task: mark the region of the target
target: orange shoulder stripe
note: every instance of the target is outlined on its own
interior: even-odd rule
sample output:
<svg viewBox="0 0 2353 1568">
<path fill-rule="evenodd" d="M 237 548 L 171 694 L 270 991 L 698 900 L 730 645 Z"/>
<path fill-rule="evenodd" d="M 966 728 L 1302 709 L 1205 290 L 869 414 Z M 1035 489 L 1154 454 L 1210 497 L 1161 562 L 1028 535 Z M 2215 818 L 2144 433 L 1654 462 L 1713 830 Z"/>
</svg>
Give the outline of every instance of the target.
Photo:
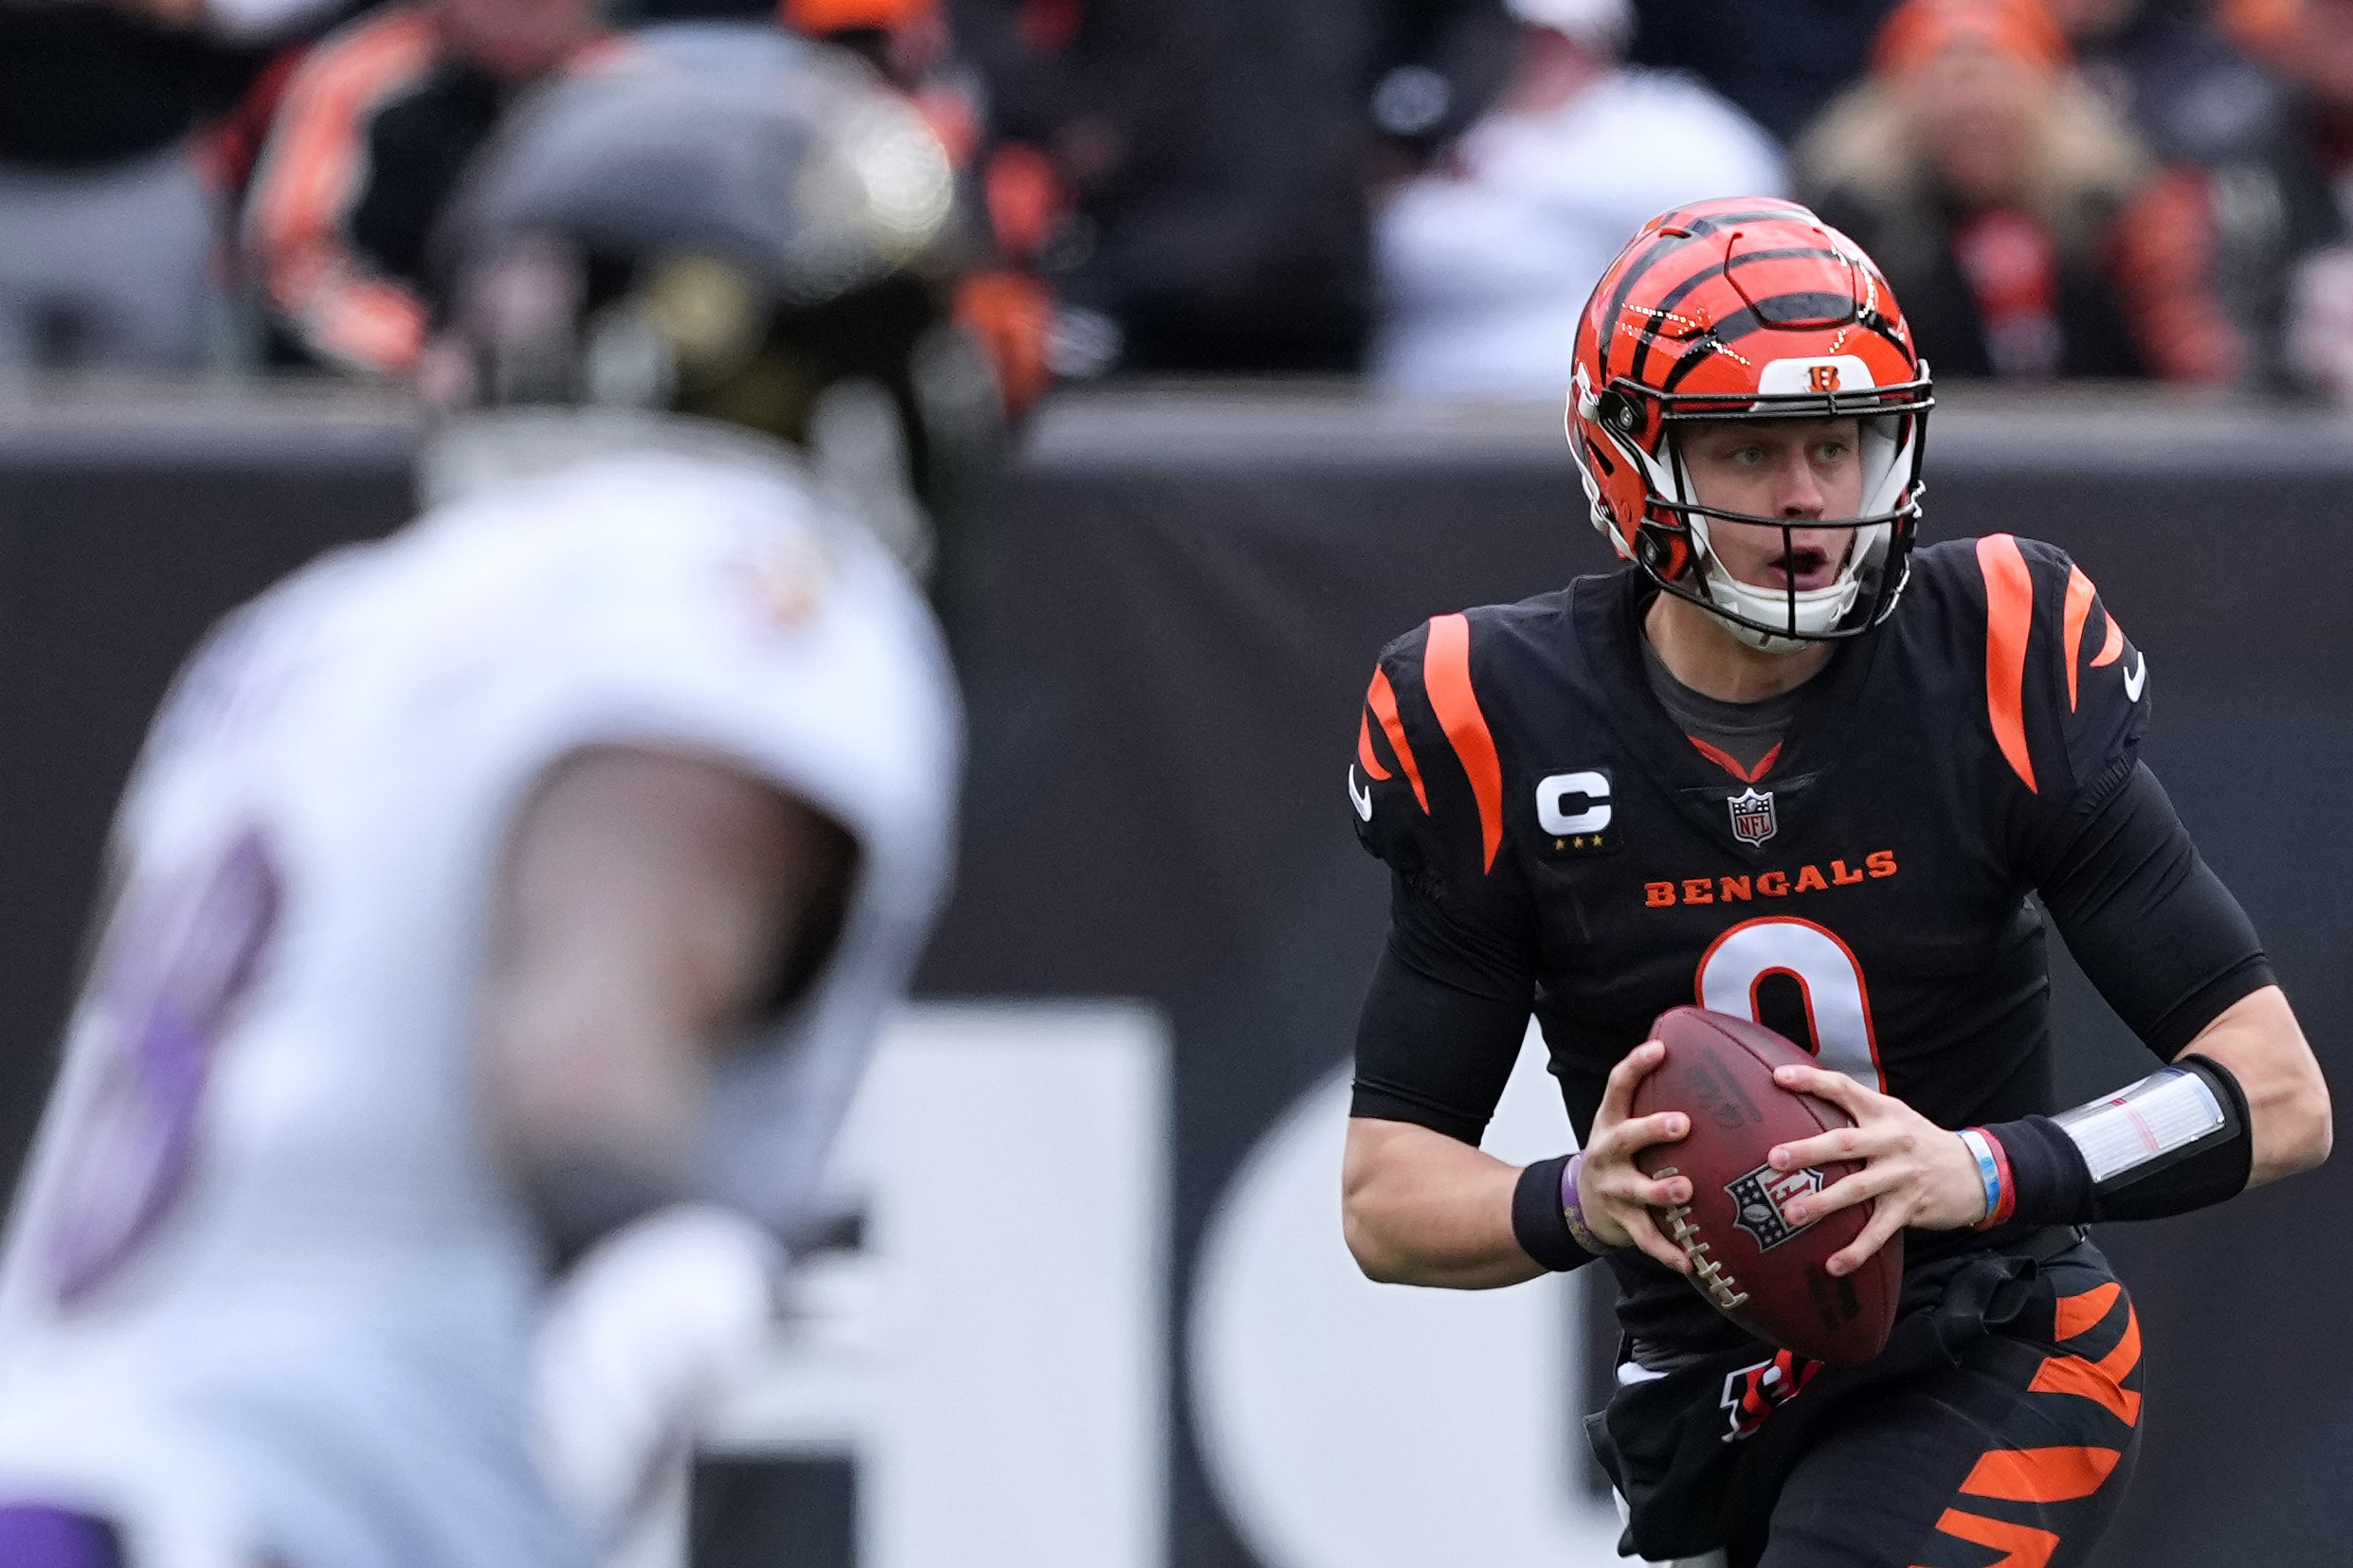
<svg viewBox="0 0 2353 1568">
<path fill-rule="evenodd" d="M 2083 633 L 2090 610 L 2096 597 L 2096 589 L 2081 568 L 2071 565 L 2064 617 L 2064 651 L 2067 673 L 2070 711 L 2074 712 L 2077 706 L 2078 676 L 2077 666 Z"/>
<path fill-rule="evenodd" d="M 1369 731 L 1369 718 L 1360 708 L 1360 730 L 1357 751 L 1358 763 L 1369 777 L 1377 781 L 1385 781 L 1392 776 L 1389 770 L 1379 764 L 1372 748 Z"/>
<path fill-rule="evenodd" d="M 1418 765 L 1402 722 L 1393 690 L 1385 672 L 1376 667 L 1367 694 L 1367 702 L 1381 724 L 1393 751 L 1404 771 L 1418 802 L 1426 816 L 1429 812 L 1429 804 Z"/>
<path fill-rule="evenodd" d="M 1987 593 L 1986 690 L 1989 718 L 1995 737 L 2010 766 L 2031 792 L 2037 789 L 2023 723 L 2023 682 L 2034 600 L 2031 574 L 2014 535 L 1995 534 L 1977 540 L 1977 552 Z"/>
<path fill-rule="evenodd" d="M 2091 668 L 2101 668 L 2114 662 L 2121 655 L 2125 642 L 2124 635 L 2112 613 L 2104 611 L 2107 623 L 2106 635 L 2101 651 L 2091 661 Z"/>
<path fill-rule="evenodd" d="M 1502 786 L 1499 762 L 1493 742 L 1477 701 L 1470 675 L 1467 617 L 1457 613 L 1432 618 L 1424 658 L 1424 687 L 1442 729 L 1469 778 L 1480 818 L 1484 870 L 1491 870 L 1502 840 Z"/>
</svg>

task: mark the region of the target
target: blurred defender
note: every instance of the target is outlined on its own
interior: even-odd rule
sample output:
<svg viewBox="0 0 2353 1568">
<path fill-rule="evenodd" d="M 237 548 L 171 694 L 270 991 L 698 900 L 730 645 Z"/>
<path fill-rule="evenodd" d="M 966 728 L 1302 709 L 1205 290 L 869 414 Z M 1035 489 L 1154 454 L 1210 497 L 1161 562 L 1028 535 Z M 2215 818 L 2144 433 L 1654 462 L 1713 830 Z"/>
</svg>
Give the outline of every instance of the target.
<svg viewBox="0 0 2353 1568">
<path fill-rule="evenodd" d="M 944 883 L 959 745 L 958 708 L 939 632 L 898 558 L 941 553 L 915 454 L 986 449 L 965 356 L 942 327 L 932 263 L 949 214 L 947 164 L 914 117 L 846 67 L 754 33 L 687 44 L 621 73 L 552 90 L 488 155 L 445 238 L 455 308 L 436 353 L 443 397 L 546 405 L 460 421 L 426 465 L 445 502 L 391 542 L 330 556 L 227 620 L 184 673 L 154 730 L 116 825 L 116 890 L 0 1271 L 0 1559 L 14 1568 L 567 1568 L 594 1559 L 715 1384 L 760 1345 L 773 1281 L 884 1011 L 899 994 Z"/>
</svg>

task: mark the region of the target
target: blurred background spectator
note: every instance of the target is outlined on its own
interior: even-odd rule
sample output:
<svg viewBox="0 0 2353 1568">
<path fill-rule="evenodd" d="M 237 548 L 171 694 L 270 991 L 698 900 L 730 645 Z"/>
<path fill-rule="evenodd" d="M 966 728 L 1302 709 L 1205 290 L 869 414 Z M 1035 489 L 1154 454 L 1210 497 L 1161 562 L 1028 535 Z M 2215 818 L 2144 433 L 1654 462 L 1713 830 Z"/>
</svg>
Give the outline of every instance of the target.
<svg viewBox="0 0 2353 1568">
<path fill-rule="evenodd" d="M 1067 214 L 1063 190 L 1044 154 L 1023 143 L 986 147 L 982 120 L 986 89 L 952 40 L 938 0 L 783 0 L 778 11 L 787 28 L 856 52 L 916 103 L 960 173 L 972 250 L 956 290 L 955 315 L 986 347 L 1007 414 L 1019 415 L 1030 407 L 1054 381 L 1048 350 L 1056 315 L 1054 291 L 1041 269 L 1041 253 Z M 659 0 L 665 6 L 730 4 L 742 0 Z"/>
<path fill-rule="evenodd" d="M 2043 0 L 2054 21 L 2072 45 L 2078 77 L 2133 126 L 2155 156 L 2168 163 L 2223 164 L 2248 155 L 2270 135 L 2285 98 L 2279 84 L 2231 43 L 2216 23 L 2206 0 Z"/>
<path fill-rule="evenodd" d="M 1346 371 L 1361 368 L 1373 315 L 1368 186 L 1403 176 L 1475 117 L 1508 71 L 1512 26 L 1496 0 L 952 0 L 949 15 L 959 45 L 986 81 L 992 143 L 1033 149 L 1032 171 L 1048 174 L 1059 192 L 1040 205 L 1055 216 L 1041 257 L 1065 306 L 1057 328 L 1057 364 L 1074 374 L 1105 369 Z"/>
<path fill-rule="evenodd" d="M 974 239 L 957 315 L 989 346 L 1008 408 L 1025 409 L 1061 374 L 1358 370 L 1415 392 L 1554 397 L 1573 303 L 1627 230 L 1663 206 L 1714 193 L 1791 189 L 1885 259 L 1937 369 L 1951 376 L 2131 376 L 2353 393 L 2353 0 L 0 0 L 0 371 L 102 364 L 180 369 L 254 357 L 253 301 L 268 324 L 270 363 L 397 376 L 412 364 L 429 306 L 421 282 L 426 238 L 465 161 L 524 85 L 620 46 L 612 25 L 756 17 L 856 50 L 919 104 L 964 172 Z"/>
<path fill-rule="evenodd" d="M 1385 385 L 1410 393 L 1558 399 L 1568 385 L 1577 315 L 1590 288 L 1638 226 L 1669 206 L 1724 194 L 1780 194 L 1785 182 L 1780 150 L 1770 137 L 1717 94 L 1686 75 L 1624 67 L 1620 59 L 1633 22 L 1627 0 L 1509 0 L 1521 27 L 1516 67 L 1497 105 L 1426 172 L 1397 189 L 1380 213 L 1376 229 L 1384 321 L 1373 354 L 1373 373 Z"/>
<path fill-rule="evenodd" d="M 208 129 L 226 116 L 271 57 L 267 40 L 311 22 L 336 0 L 8 0 L 0 5 L 0 372 L 118 366 L 186 369 L 226 353 L 217 246 L 231 161 Z"/>
<path fill-rule="evenodd" d="M 2286 83 L 2287 99 L 2274 136 L 2251 164 L 2242 184 L 2250 204 L 2274 219 L 2280 234 L 2278 370 L 2286 380 L 2342 401 L 2353 402 L 2353 0 L 2225 0 L 2221 17 L 2234 35 Z"/>
<path fill-rule="evenodd" d="M 2163 169 L 2122 117 L 2071 73 L 2068 45 L 2037 0 L 1905 0 L 1874 41 L 1870 77 L 1837 99 L 1794 151 L 1793 174 L 1800 195 L 1878 259 L 1906 307 L 1922 352 L 1940 376 L 1990 376 L 2031 381 L 2064 376 L 2146 376 L 2227 385 L 2247 373 L 2253 357 L 2246 333 L 2225 310 L 2215 285 L 2215 228 L 2206 181 L 2195 169 Z"/>
<path fill-rule="evenodd" d="M 349 371 L 405 374 L 417 361 L 430 312 L 424 289 L 427 240 L 465 162 L 519 90 L 553 71 L 582 67 L 619 44 L 599 15 L 596 0 L 406 0 L 370 12 L 321 41 L 293 72 L 253 180 L 244 225 L 248 262 L 265 298 L 283 355 Z"/>
<path fill-rule="evenodd" d="M 2333 238 L 2338 227 L 2335 207 L 2306 149 L 2305 110 L 2291 82 L 2263 66 L 2232 38 L 2227 13 L 2251 9 L 2229 0 L 2220 18 L 2203 0 L 2045 0 L 2075 51 L 2079 78 L 2130 122 L 2155 156 L 2178 170 L 2195 168 L 2202 173 L 2214 240 L 2213 279 L 2217 293 L 2253 351 L 2248 383 L 2274 387 L 2293 379 L 2280 351 L 2290 278 L 2298 258 Z M 2283 55 L 2290 78 L 2302 74 L 2295 61 Z"/>
<path fill-rule="evenodd" d="M 1862 73 L 1873 34 L 1895 0 L 1635 0 L 1638 24 L 1627 58 L 1635 64 L 1687 70 L 1725 96 L 1785 144 L 1793 140 L 1832 96 Z"/>
<path fill-rule="evenodd" d="M 914 94 L 944 84 L 950 54 L 946 21 L 935 0 L 779 0 L 772 6 L 754 6 L 748 15 L 772 15 L 790 30 L 856 51 L 896 86 Z M 646 17 L 690 14 L 695 7 L 743 6 L 746 0 L 655 0 Z"/>
</svg>

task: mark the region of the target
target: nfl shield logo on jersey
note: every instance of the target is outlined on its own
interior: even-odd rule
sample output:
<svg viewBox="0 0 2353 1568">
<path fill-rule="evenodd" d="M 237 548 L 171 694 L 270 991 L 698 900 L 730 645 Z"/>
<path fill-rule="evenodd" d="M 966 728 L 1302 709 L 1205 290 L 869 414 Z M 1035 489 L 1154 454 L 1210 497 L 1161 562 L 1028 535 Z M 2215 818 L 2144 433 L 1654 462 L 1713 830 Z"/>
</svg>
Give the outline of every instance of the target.
<svg viewBox="0 0 2353 1568">
<path fill-rule="evenodd" d="M 1777 826 L 1774 795 L 1768 791 L 1761 792 L 1752 786 L 1742 794 L 1728 799 L 1732 834 L 1738 841 L 1751 846 L 1760 845 L 1776 834 Z"/>
</svg>

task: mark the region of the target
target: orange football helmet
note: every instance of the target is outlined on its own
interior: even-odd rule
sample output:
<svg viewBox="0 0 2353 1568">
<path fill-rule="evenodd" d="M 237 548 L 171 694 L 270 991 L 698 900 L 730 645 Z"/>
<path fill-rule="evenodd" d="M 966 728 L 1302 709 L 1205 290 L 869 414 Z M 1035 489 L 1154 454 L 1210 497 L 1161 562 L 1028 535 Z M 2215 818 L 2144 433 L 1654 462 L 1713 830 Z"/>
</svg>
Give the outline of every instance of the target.
<svg viewBox="0 0 2353 1568">
<path fill-rule="evenodd" d="M 1932 383 L 1884 276 L 1857 244 L 1795 203 L 1770 198 L 1728 198 L 1674 208 L 1644 225 L 1596 285 L 1579 327 L 1566 422 L 1597 529 L 1664 590 L 1710 609 L 1748 644 L 1772 651 L 1868 631 L 1887 619 L 1904 587 L 1920 512 L 1920 467 Z M 1676 425 L 1701 420 L 1815 419 L 1858 417 L 1864 485 L 1860 516 L 1801 521 L 1732 513 L 1699 505 L 1672 436 Z M 1837 580 L 1821 588 L 1775 590 L 1735 581 L 1709 545 L 1710 519 L 1783 528 L 1850 528 L 1853 541 Z"/>
</svg>

